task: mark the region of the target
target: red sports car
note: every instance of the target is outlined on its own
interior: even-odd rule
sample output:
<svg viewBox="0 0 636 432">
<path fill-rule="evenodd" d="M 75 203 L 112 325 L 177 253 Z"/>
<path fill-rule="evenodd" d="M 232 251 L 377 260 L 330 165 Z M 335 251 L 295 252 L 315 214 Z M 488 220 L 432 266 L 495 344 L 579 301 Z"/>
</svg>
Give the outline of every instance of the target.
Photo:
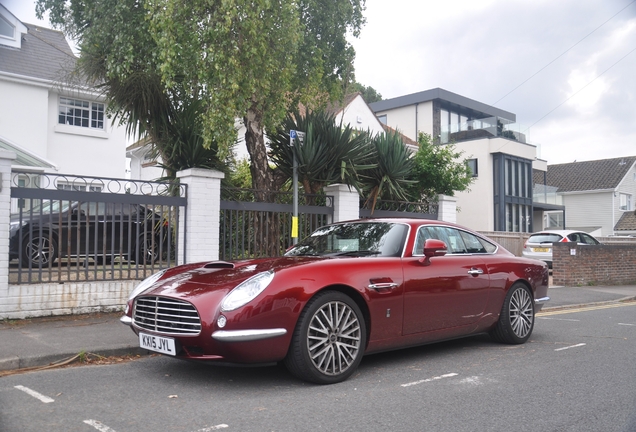
<svg viewBox="0 0 636 432">
<path fill-rule="evenodd" d="M 487 332 L 497 341 L 512 344 L 526 343 L 532 333 L 535 314 L 548 299 L 548 266 L 540 261 L 517 257 L 487 238 L 460 226 L 440 221 L 401 219 L 360 220 L 333 224 L 320 228 L 281 257 L 224 262 L 218 261 L 184 265 L 162 271 L 141 282 L 131 294 L 122 320 L 138 334 L 141 347 L 178 358 L 229 364 L 265 364 L 283 361 L 292 374 L 302 379 L 323 384 L 342 382 L 355 371 L 363 355 Z"/>
</svg>

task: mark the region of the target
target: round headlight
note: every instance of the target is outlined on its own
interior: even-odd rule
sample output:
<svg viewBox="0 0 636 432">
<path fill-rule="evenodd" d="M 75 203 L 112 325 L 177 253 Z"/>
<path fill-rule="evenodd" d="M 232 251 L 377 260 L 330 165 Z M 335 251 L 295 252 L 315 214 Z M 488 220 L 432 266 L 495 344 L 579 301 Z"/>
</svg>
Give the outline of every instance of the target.
<svg viewBox="0 0 636 432">
<path fill-rule="evenodd" d="M 131 293 L 128 299 L 130 300 L 141 294 L 145 291 L 152 287 L 153 284 L 163 276 L 167 269 L 165 269 L 156 273 L 145 279 L 141 282 L 137 286 Z"/>
<path fill-rule="evenodd" d="M 221 310 L 226 311 L 232 311 L 248 303 L 256 297 L 267 287 L 274 277 L 274 271 L 266 271 L 257 274 L 254 276 L 246 280 L 233 289 L 223 300 L 221 306 Z"/>
</svg>

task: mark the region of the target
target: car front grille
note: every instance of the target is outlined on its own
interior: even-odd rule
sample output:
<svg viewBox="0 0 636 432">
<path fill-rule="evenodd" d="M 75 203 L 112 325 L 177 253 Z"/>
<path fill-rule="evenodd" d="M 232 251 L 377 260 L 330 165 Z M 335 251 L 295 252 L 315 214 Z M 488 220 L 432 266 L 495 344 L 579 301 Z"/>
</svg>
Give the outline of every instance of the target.
<svg viewBox="0 0 636 432">
<path fill-rule="evenodd" d="M 193 335 L 198 335 L 201 330 L 201 322 L 197 311 L 191 303 L 175 299 L 163 297 L 142 297 L 135 300 L 133 319 L 133 323 L 140 328 L 166 334 Z"/>
</svg>

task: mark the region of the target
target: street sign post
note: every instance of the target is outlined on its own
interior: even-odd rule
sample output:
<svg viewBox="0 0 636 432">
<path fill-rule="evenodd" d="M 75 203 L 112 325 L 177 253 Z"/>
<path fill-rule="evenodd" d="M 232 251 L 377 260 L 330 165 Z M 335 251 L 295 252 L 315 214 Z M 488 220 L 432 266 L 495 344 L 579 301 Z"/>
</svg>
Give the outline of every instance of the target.
<svg viewBox="0 0 636 432">
<path fill-rule="evenodd" d="M 291 235 L 293 244 L 297 244 L 298 240 L 298 169 L 298 163 L 295 150 L 293 152 L 294 156 L 293 157 L 293 207 L 292 224 Z M 290 130 L 290 146 L 294 147 L 296 143 L 302 144 L 306 133 L 294 130 Z"/>
</svg>

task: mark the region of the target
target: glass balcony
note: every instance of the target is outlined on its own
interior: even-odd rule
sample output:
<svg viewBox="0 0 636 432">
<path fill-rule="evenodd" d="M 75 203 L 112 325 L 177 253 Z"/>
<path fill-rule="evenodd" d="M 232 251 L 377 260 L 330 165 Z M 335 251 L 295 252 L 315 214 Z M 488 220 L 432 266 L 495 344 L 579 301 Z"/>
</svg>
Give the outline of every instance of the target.
<svg viewBox="0 0 636 432">
<path fill-rule="evenodd" d="M 484 138 L 500 137 L 526 143 L 526 134 L 521 132 L 522 125 L 500 117 L 488 117 L 490 118 L 474 119 L 459 123 L 452 123 L 449 125 L 441 125 L 440 143 L 444 144 L 452 142 L 456 142 Z"/>
<path fill-rule="evenodd" d="M 558 188 L 556 187 L 535 183 L 533 187 L 533 202 L 538 203 L 557 205 L 563 205 L 562 195 L 558 193 Z"/>
</svg>

